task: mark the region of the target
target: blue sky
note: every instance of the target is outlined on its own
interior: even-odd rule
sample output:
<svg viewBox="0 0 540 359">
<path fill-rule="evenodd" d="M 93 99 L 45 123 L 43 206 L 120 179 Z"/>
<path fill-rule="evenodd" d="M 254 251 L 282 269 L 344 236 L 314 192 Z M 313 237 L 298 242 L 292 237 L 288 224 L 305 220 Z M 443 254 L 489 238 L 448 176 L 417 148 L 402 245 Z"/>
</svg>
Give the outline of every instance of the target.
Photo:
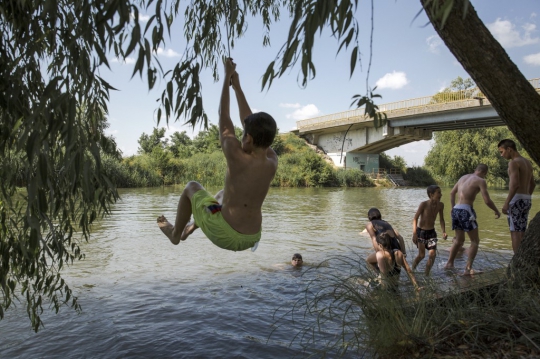
<svg viewBox="0 0 540 359">
<path fill-rule="evenodd" d="M 356 17 L 361 25 L 360 47 L 363 55 L 352 79 L 349 75 L 349 53 L 343 51 L 337 56 L 338 43 L 326 30 L 315 40 L 314 61 L 317 72 L 316 78 L 308 83 L 307 88 L 300 88 L 297 79 L 299 68 L 295 67 L 273 83 L 270 89 L 261 92 L 262 75 L 285 41 L 290 20 L 286 16 L 270 30 L 271 46 L 262 47 L 262 25 L 258 19 L 249 19 L 247 35 L 235 42 L 231 55 L 236 63 L 242 86 L 252 110 L 269 112 L 276 120 L 281 133 L 294 129 L 297 120 L 350 110 L 351 96 L 365 93 L 370 50 L 371 6 L 369 1 L 361 1 Z M 465 78 L 470 77 L 444 45 L 431 26 L 424 14 L 413 20 L 420 9 L 420 1 L 400 0 L 376 0 L 375 4 L 372 64 L 369 76 L 369 87 L 378 86 L 376 92 L 383 96 L 379 103 L 384 103 L 431 95 L 446 87 L 458 76 Z M 472 4 L 481 18 L 528 80 L 540 76 L 540 0 L 471 0 Z M 138 141 L 142 133 L 151 133 L 156 124 L 156 111 L 161 93 L 160 87 L 149 92 L 146 83 L 137 76 L 130 80 L 134 64 L 129 57 L 126 62 L 112 59 L 111 70 L 103 69 L 102 74 L 118 91 L 112 92 L 109 107 L 109 133 L 114 136 L 125 157 L 137 153 Z M 203 101 L 210 121 L 216 125 L 221 84 L 214 82 L 209 70 L 202 74 Z M 179 60 L 185 45 L 181 22 L 173 30 L 170 41 L 158 54 L 164 68 L 172 68 Z M 386 152 L 391 155 L 403 156 L 409 165 L 421 165 L 433 141 L 419 141 Z M 169 123 L 167 136 L 176 131 L 186 131 L 192 138 L 200 128 L 183 125 L 185 119 Z M 233 122 L 241 126 L 233 102 Z M 143 13 L 139 20 L 144 22 L 146 18 Z M 159 127 L 167 126 L 162 122 Z"/>
</svg>

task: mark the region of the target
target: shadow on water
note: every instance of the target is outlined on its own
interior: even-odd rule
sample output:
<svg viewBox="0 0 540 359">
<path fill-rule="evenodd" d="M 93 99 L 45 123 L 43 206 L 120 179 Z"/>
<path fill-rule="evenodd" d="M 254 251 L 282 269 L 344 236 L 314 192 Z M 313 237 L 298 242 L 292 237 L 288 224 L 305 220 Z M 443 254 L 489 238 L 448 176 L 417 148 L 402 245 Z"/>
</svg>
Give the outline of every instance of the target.
<svg viewBox="0 0 540 359">
<path fill-rule="evenodd" d="M 276 311 L 289 310 L 305 293 L 306 283 L 317 276 L 317 271 L 308 269 L 331 257 L 348 256 L 353 251 L 364 257 L 372 250 L 370 238 L 363 232 L 368 208 L 378 207 L 386 219 L 403 234 L 407 243 L 410 263 L 417 252 L 410 241 L 412 218 L 420 202 L 426 199 L 425 188 L 392 189 L 384 188 L 306 189 L 272 188 L 264 205 L 263 236 L 257 251 L 231 252 L 217 248 L 198 230 L 185 242 L 174 247 L 156 226 L 156 219 L 161 213 L 171 219 L 175 216 L 177 203 L 182 187 L 121 190 L 121 200 L 113 208 L 112 215 L 95 225 L 90 241 L 81 245 L 87 259 L 70 266 L 63 274 L 79 299 L 83 312 L 79 315 L 64 307 L 58 315 L 46 312 L 43 318 L 45 325 L 37 334 L 33 333 L 22 304 L 6 313 L 5 319 L 0 322 L 0 358 L 59 357 L 206 357 L 267 358 L 304 356 L 303 347 L 298 341 L 291 342 L 303 327 L 314 324 L 314 318 L 294 318 L 285 316 L 275 324 Z M 481 244 L 475 267 L 487 270 L 505 265 L 512 256 L 506 220 L 493 220 L 492 212 L 481 202 L 476 208 L 479 220 Z M 447 274 L 442 270 L 451 244 L 451 240 L 439 242 L 439 255 L 432 270 L 432 276 L 444 278 Z M 290 267 L 291 255 L 297 252 L 302 253 L 306 266 L 300 270 Z M 450 189 L 443 189 L 447 230 L 451 239 L 448 195 Z M 490 191 L 493 199 L 500 208 L 505 200 L 506 191 Z M 456 267 L 463 268 L 466 260 L 465 256 L 456 258 Z M 533 201 L 533 212 L 538 210 L 538 204 Z M 423 272 L 425 259 L 417 269 Z M 335 335 L 329 331 L 320 335 Z"/>
</svg>

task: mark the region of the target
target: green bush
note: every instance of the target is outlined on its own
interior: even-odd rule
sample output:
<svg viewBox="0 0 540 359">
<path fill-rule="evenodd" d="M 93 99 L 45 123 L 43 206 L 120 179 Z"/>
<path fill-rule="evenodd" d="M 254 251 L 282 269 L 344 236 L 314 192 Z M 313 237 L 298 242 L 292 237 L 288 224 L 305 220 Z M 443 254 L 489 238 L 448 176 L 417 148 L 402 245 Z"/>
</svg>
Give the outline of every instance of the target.
<svg viewBox="0 0 540 359">
<path fill-rule="evenodd" d="M 182 161 L 182 173 L 179 173 L 177 177 L 177 183 L 186 183 L 190 181 L 196 181 L 207 187 L 222 187 L 224 184 L 224 180 L 226 172 L 226 161 L 222 151 L 216 151 L 209 154 L 198 153 L 189 158 Z"/>
<path fill-rule="evenodd" d="M 358 169 L 337 169 L 336 173 L 336 177 L 338 182 L 340 186 L 345 187 L 369 187 L 374 186 L 373 180 L 364 172 Z"/>
<path fill-rule="evenodd" d="M 429 170 L 423 167 L 415 167 L 407 168 L 407 172 L 403 174 L 403 179 L 411 186 L 419 186 L 426 187 L 437 183 L 431 174 Z"/>
</svg>

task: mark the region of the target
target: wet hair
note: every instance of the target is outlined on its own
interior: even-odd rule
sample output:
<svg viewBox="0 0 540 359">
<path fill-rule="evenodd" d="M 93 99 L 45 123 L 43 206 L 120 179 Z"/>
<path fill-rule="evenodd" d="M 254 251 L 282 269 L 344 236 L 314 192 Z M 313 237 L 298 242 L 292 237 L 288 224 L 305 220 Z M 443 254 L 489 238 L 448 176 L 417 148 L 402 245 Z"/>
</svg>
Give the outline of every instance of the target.
<svg viewBox="0 0 540 359">
<path fill-rule="evenodd" d="M 295 253 L 292 258 L 292 260 L 297 259 L 303 260 L 302 259 L 302 258 L 301 254 L 297 253 Z"/>
<path fill-rule="evenodd" d="M 368 212 L 368 217 L 369 221 L 376 220 L 381 220 L 382 218 L 380 211 L 376 208 L 370 208 Z"/>
<path fill-rule="evenodd" d="M 277 126 L 275 120 L 268 114 L 264 112 L 259 112 L 250 115 L 244 119 L 244 134 L 248 134 L 252 136 L 253 140 L 253 144 L 255 147 L 266 148 L 270 147 L 273 142 L 275 136 L 277 132 Z"/>
<path fill-rule="evenodd" d="M 391 251 L 391 240 L 392 238 L 388 232 L 384 232 L 379 234 L 376 236 L 376 242 L 381 245 L 382 245 L 383 248 L 388 251 Z"/>
<path fill-rule="evenodd" d="M 485 164 L 481 164 L 483 163 L 479 164 L 478 164 L 475 170 L 476 171 L 477 171 L 481 173 L 487 173 L 488 171 L 488 166 Z"/>
<path fill-rule="evenodd" d="M 441 188 L 437 185 L 431 185 L 427 187 L 427 194 L 430 199 L 432 195 L 435 194 L 436 190 Z"/>
<path fill-rule="evenodd" d="M 497 148 L 503 147 L 504 149 L 511 148 L 516 151 L 517 151 L 516 144 L 513 140 L 509 139 L 502 139 L 498 144 Z"/>
</svg>

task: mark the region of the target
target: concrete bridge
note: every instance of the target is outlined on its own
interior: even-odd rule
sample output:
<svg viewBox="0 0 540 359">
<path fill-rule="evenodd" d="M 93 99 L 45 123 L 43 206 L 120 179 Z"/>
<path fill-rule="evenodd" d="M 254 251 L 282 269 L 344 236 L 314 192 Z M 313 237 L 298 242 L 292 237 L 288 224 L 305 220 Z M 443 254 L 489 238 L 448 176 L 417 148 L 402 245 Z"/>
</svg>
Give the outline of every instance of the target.
<svg viewBox="0 0 540 359">
<path fill-rule="evenodd" d="M 454 92 L 441 92 L 431 96 L 406 100 L 379 105 L 379 111 L 387 114 L 387 124 L 379 128 L 374 127 L 373 120 L 364 114 L 364 108 L 356 109 L 319 117 L 297 121 L 297 129 L 292 131 L 309 142 L 322 148 L 338 167 L 358 168 L 366 172 L 370 172 L 379 167 L 379 153 L 412 142 L 422 140 L 430 140 L 434 131 L 466 129 L 498 126 L 505 125 L 488 100 L 478 89 L 478 88 Z M 540 93 L 540 77 L 529 81 Z"/>
</svg>

